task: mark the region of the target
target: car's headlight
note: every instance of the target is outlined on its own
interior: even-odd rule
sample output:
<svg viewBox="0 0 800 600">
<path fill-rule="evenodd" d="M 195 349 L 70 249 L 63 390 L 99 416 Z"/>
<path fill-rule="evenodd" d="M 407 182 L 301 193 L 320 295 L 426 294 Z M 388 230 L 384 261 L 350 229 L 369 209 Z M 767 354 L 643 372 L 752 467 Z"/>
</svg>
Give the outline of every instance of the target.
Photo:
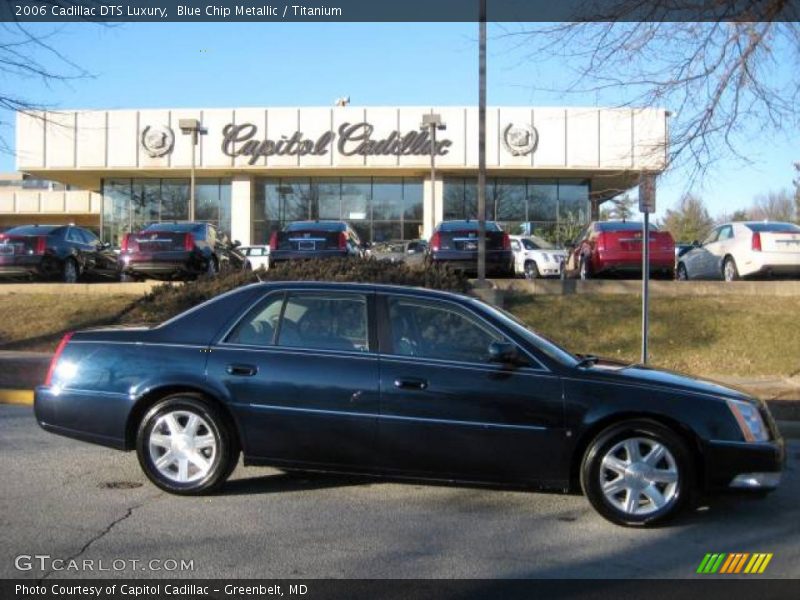
<svg viewBox="0 0 800 600">
<path fill-rule="evenodd" d="M 746 441 L 753 441 L 758 442 L 767 441 L 769 438 L 767 430 L 756 405 L 746 402 L 727 399 L 726 401 L 728 406 L 740 427 Z"/>
</svg>

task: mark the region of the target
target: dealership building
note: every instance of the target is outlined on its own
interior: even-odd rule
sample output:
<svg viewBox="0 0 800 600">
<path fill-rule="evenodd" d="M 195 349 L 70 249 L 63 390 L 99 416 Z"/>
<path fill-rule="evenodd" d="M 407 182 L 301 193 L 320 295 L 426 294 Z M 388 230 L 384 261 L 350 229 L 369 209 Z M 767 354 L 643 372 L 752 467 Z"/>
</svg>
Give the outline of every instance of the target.
<svg viewBox="0 0 800 600">
<path fill-rule="evenodd" d="M 16 128 L 17 181 L 0 181 L 0 229 L 23 223 L 75 223 L 94 229 L 107 242 L 118 243 L 123 234 L 157 221 L 196 219 L 215 223 L 224 233 L 244 244 L 266 243 L 271 231 L 298 219 L 341 219 L 350 222 L 365 241 L 428 238 L 436 224 L 445 219 L 477 218 L 478 116 L 477 107 L 336 107 L 201 109 L 87 110 L 17 114 Z M 507 231 L 529 230 L 554 240 L 571 238 L 580 226 L 597 217 L 601 203 L 635 186 L 643 173 L 658 173 L 666 167 L 667 113 L 659 109 L 595 108 L 493 107 L 486 112 L 487 218 L 500 222 Z M 425 115 L 438 115 L 443 126 L 437 127 L 422 123 Z M 196 182 L 193 202 L 191 190 L 192 173 Z"/>
</svg>

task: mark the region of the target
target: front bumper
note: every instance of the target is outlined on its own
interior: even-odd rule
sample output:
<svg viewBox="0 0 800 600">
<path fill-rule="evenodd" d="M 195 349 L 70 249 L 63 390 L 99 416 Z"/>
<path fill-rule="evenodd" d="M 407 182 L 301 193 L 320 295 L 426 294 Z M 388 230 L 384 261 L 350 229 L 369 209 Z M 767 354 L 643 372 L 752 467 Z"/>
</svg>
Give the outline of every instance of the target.
<svg viewBox="0 0 800 600">
<path fill-rule="evenodd" d="M 707 442 L 704 450 L 705 486 L 708 491 L 741 490 L 772 490 L 780 483 L 780 476 L 786 459 L 784 442 L 782 437 L 772 441 L 755 443 L 749 442 L 714 441 Z"/>
</svg>

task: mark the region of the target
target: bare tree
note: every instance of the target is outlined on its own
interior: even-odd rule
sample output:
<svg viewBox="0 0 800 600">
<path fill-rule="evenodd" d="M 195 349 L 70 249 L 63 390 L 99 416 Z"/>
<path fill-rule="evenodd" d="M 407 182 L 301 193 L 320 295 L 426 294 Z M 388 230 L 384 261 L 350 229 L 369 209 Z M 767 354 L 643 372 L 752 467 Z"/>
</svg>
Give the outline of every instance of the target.
<svg viewBox="0 0 800 600">
<path fill-rule="evenodd" d="M 536 90 L 613 98 L 612 102 L 622 105 L 666 107 L 670 112 L 670 161 L 689 168 L 687 188 L 720 157 L 734 155 L 744 159 L 748 133 L 762 134 L 796 128 L 800 117 L 800 22 L 799 4 L 792 0 L 717 0 L 709 3 L 692 0 L 591 0 L 581 3 L 580 13 L 569 23 L 543 24 L 506 31 L 529 60 L 538 65 L 555 64 L 565 79 L 552 86 L 531 86 Z"/>
<path fill-rule="evenodd" d="M 680 200 L 676 208 L 667 210 L 660 224 L 660 228 L 667 230 L 671 233 L 676 242 L 690 243 L 701 240 L 705 237 L 714 224 L 702 199 L 694 194 L 687 193 Z"/>
<path fill-rule="evenodd" d="M 87 71 L 69 58 L 59 46 L 58 38 L 63 29 L 63 25 L 33 27 L 29 24 L 17 21 L 0 22 L 0 151 L 13 152 L 13 148 L 2 131 L 9 126 L 15 112 L 23 112 L 38 117 L 42 111 L 55 109 L 56 105 L 41 98 L 36 98 L 21 94 L 17 90 L 22 82 L 38 81 L 49 88 L 92 76 Z M 77 3 L 70 0 L 44 0 L 39 4 L 56 5 L 65 7 Z"/>
<path fill-rule="evenodd" d="M 796 172 L 797 177 L 793 179 L 793 183 L 795 188 L 794 194 L 795 210 L 795 217 L 797 222 L 800 223 L 800 161 L 794 163 L 794 167 Z"/>
<path fill-rule="evenodd" d="M 601 212 L 601 220 L 625 220 L 630 219 L 634 213 L 633 207 L 636 201 L 627 193 L 616 197 L 610 200 L 608 208 L 603 208 Z"/>
<path fill-rule="evenodd" d="M 777 191 L 771 191 L 755 198 L 752 208 L 749 211 L 750 218 L 754 220 L 765 220 L 789 222 L 795 220 L 795 203 L 788 190 L 783 190 Z"/>
</svg>

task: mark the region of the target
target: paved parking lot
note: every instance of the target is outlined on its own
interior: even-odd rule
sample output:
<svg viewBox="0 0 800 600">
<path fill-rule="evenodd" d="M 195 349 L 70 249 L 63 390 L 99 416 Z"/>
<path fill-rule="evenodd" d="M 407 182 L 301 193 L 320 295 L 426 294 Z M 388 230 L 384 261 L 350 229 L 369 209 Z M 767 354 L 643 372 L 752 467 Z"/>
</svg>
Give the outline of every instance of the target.
<svg viewBox="0 0 800 600">
<path fill-rule="evenodd" d="M 135 456 L 50 435 L 38 429 L 29 407 L 0 406 L 0 521 L 4 537 L 0 549 L 0 577 L 114 576 L 114 570 L 88 573 L 15 570 L 17 555 L 46 555 L 57 558 L 95 561 L 93 567 L 113 568 L 112 559 L 127 561 L 121 575 L 132 577 L 345 577 L 359 578 L 472 577 L 691 577 L 706 552 L 774 552 L 767 574 L 772 577 L 800 577 L 800 474 L 800 442 L 789 444 L 790 459 L 782 488 L 763 501 L 725 497 L 669 526 L 653 530 L 631 530 L 614 526 L 597 517 L 583 497 L 484 489 L 461 486 L 406 484 L 323 476 L 289 475 L 267 468 L 240 468 L 218 496 L 181 499 L 158 491 L 141 474 Z M 141 564 L 154 560 L 193 560 L 193 570 L 178 573 L 151 570 Z"/>
</svg>

